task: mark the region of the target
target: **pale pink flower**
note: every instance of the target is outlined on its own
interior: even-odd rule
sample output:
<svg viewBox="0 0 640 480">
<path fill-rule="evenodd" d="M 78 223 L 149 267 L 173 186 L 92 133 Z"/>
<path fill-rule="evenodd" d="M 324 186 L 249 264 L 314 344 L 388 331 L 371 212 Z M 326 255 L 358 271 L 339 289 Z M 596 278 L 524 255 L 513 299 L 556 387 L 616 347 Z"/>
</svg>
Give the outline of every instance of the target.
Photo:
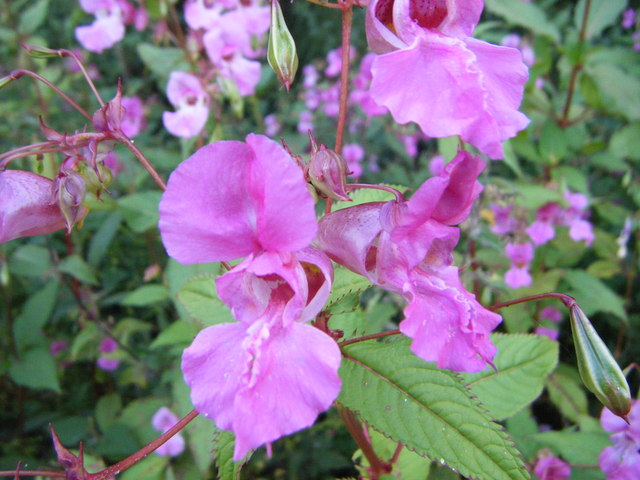
<svg viewBox="0 0 640 480">
<path fill-rule="evenodd" d="M 483 369 L 496 353 L 495 347 L 489 340 L 490 331 L 501 321 L 500 316 L 483 308 L 461 284 L 456 267 L 451 266 L 453 249 L 458 242 L 459 230 L 451 226 L 462 222 L 468 215 L 472 205 L 482 189 L 476 179 L 485 166 L 480 159 L 465 152 L 459 152 L 455 159 L 445 168 L 441 175 L 430 178 L 420 187 L 409 201 L 366 203 L 337 211 L 322 217 L 316 242 L 333 260 L 366 277 L 379 286 L 400 294 L 409 302 L 399 329 L 413 340 L 411 350 L 425 360 L 437 362 L 439 367 L 465 371 L 477 371 Z"/>
<path fill-rule="evenodd" d="M 350 173 L 349 172 L 349 176 L 355 177 L 359 177 L 362 173 L 361 161 L 363 160 L 365 153 L 363 148 L 359 144 L 353 143 L 355 144 L 348 144 L 344 145 L 342 151 L 342 155 L 345 160 L 347 164 L 347 169 Z"/>
<path fill-rule="evenodd" d="M 374 100 L 388 108 L 398 123 L 416 122 L 426 135 L 433 137 L 460 135 L 463 140 L 472 144 L 489 157 L 503 158 L 501 142 L 514 136 L 529 123 L 528 118 L 518 110 L 529 73 L 517 49 L 493 45 L 470 37 L 483 9 L 482 0 L 450 0 L 422 2 L 418 0 L 372 0 L 367 9 L 366 30 L 369 47 L 380 55 L 373 61 L 371 91 Z"/>
<path fill-rule="evenodd" d="M 368 116 L 377 116 L 386 114 L 388 111 L 386 107 L 377 103 L 371 96 L 370 86 L 372 78 L 371 67 L 373 62 L 377 55 L 373 53 L 369 53 L 363 57 L 360 63 L 359 71 L 353 81 L 353 88 L 350 94 L 350 99 L 352 103 L 358 104 L 364 113 Z"/>
<path fill-rule="evenodd" d="M 523 287 L 530 286 L 532 282 L 531 276 L 528 270 L 531 262 L 534 256 L 533 244 L 529 243 L 518 244 L 508 243 L 505 249 L 507 258 L 512 262 L 511 267 L 505 274 L 504 280 L 509 287 L 515 289 Z"/>
<path fill-rule="evenodd" d="M 170 76 L 167 88 L 167 95 L 170 102 L 177 110 L 174 112 L 163 112 L 163 122 L 168 131 L 176 136 L 187 138 L 193 137 L 199 134 L 205 126 L 209 113 L 209 96 L 202 87 L 199 79 L 195 76 L 191 74 L 182 72 L 174 71 Z"/>
<path fill-rule="evenodd" d="M 63 340 L 59 340 L 57 341 L 53 341 L 50 346 L 50 355 L 55 356 L 68 348 L 68 342 Z"/>
<path fill-rule="evenodd" d="M 535 330 L 535 334 L 541 336 L 545 336 L 554 341 L 557 341 L 559 335 L 559 331 L 556 329 L 541 326 L 537 326 Z"/>
<path fill-rule="evenodd" d="M 263 136 L 250 134 L 245 142 L 221 141 L 200 149 L 173 172 L 161 201 L 159 227 L 167 252 L 181 263 L 194 263 L 230 260 L 246 257 L 241 263 L 216 280 L 218 295 L 230 308 L 238 322 L 216 325 L 201 331 L 183 355 L 182 368 L 185 380 L 191 388 L 191 398 L 198 411 L 214 420 L 219 428 L 234 431 L 236 438 L 234 458 L 238 462 L 250 450 L 311 425 L 319 413 L 329 408 L 340 390 L 340 380 L 337 374 L 340 358 L 339 348 L 330 337 L 306 323 L 319 313 L 328 297 L 332 278 L 332 264 L 323 253 L 309 246 L 317 230 L 314 206 L 301 169 L 279 145 Z"/>
<path fill-rule="evenodd" d="M 623 15 L 623 19 L 621 24 L 622 28 L 627 29 L 628 29 L 632 28 L 635 24 L 636 13 L 634 9 L 630 8 L 629 8 L 624 11 Z"/>
<path fill-rule="evenodd" d="M 154 429 L 162 433 L 166 432 L 178 423 L 179 419 L 171 410 L 166 407 L 162 407 L 153 415 L 151 422 Z M 185 450 L 185 443 L 184 439 L 180 433 L 179 432 L 154 451 L 155 453 L 161 456 L 165 456 L 174 457 L 179 455 Z"/>
<path fill-rule="evenodd" d="M 95 21 L 90 25 L 77 27 L 75 30 L 76 37 L 83 47 L 92 52 L 99 53 L 106 49 L 110 48 L 124 38 L 125 30 L 125 17 L 129 12 L 131 6 L 125 0 L 80 0 L 81 7 L 88 13 L 95 15 Z"/>
<path fill-rule="evenodd" d="M 112 371 L 117 369 L 120 364 L 120 360 L 108 355 L 116 350 L 118 346 L 116 340 L 110 337 L 105 337 L 101 342 L 99 346 L 99 351 L 102 355 L 98 358 L 97 363 L 98 367 L 106 371 Z"/>
<path fill-rule="evenodd" d="M 534 468 L 534 472 L 540 480 L 563 480 L 569 478 L 571 475 L 571 468 L 567 463 L 552 455 L 548 455 L 537 460 Z"/>
<path fill-rule="evenodd" d="M 518 227 L 518 221 L 512 216 L 512 212 L 515 207 L 512 205 L 505 206 L 503 207 L 493 203 L 489 208 L 494 214 L 494 222 L 491 227 L 491 231 L 499 235 L 507 235 L 515 231 Z"/>
<path fill-rule="evenodd" d="M 640 477 L 640 401 L 634 400 L 628 417 L 629 423 L 611 413 L 608 409 L 604 408 L 600 419 L 602 427 L 611 434 L 610 439 L 613 445 L 603 449 L 599 457 L 599 464 L 601 469 L 606 475 L 607 480 L 634 480 Z"/>
<path fill-rule="evenodd" d="M 553 307 L 547 306 L 541 310 L 540 315 L 541 318 L 549 320 L 554 323 L 559 323 L 562 319 L 562 313 L 557 309 Z"/>
<path fill-rule="evenodd" d="M 140 98 L 133 96 L 135 97 L 122 97 L 120 101 L 121 106 L 124 108 L 124 114 L 121 120 L 120 127 L 122 131 L 127 137 L 132 138 L 138 135 L 146 126 L 146 121 L 144 115 L 143 104 Z"/>
<path fill-rule="evenodd" d="M 54 184 L 51 179 L 29 172 L 17 170 L 0 171 L 0 244 L 16 238 L 50 233 L 65 227 L 66 223 L 54 194 Z"/>
</svg>

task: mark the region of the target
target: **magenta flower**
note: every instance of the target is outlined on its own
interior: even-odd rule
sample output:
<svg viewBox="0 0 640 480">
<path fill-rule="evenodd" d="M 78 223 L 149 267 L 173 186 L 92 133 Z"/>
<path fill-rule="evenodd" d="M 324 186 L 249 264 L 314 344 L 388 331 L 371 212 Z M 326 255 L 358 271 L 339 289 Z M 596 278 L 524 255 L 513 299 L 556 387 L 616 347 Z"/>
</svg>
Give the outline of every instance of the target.
<svg viewBox="0 0 640 480">
<path fill-rule="evenodd" d="M 99 350 L 102 355 L 98 358 L 97 363 L 98 367 L 106 371 L 113 371 L 117 369 L 120 364 L 120 360 L 108 355 L 116 350 L 118 346 L 117 341 L 110 337 L 105 337 L 101 342 L 99 346 Z"/>
<path fill-rule="evenodd" d="M 51 179 L 29 172 L 17 170 L 0 171 L 0 244 L 16 238 L 50 233 L 66 227 L 65 219 L 60 210 L 58 202 L 54 194 L 54 183 Z"/>
<path fill-rule="evenodd" d="M 135 97 L 122 97 L 120 101 L 121 106 L 124 108 L 124 113 L 120 122 L 120 127 L 122 131 L 127 137 L 132 138 L 138 135 L 146 126 L 143 108 L 143 104 L 140 98 L 133 96 Z"/>
<path fill-rule="evenodd" d="M 342 152 L 342 155 L 345 160 L 347 164 L 347 168 L 349 172 L 349 176 L 355 177 L 359 177 L 362 173 L 362 169 L 361 162 L 364 158 L 365 153 L 363 147 L 356 143 L 344 145 Z"/>
<path fill-rule="evenodd" d="M 371 91 L 374 100 L 388 108 L 398 123 L 416 122 L 427 136 L 436 137 L 459 135 L 491 158 L 503 158 L 501 142 L 514 136 L 530 122 L 518 109 L 529 74 L 518 49 L 493 45 L 470 37 L 483 9 L 483 0 L 372 0 L 367 9 L 366 32 L 370 48 L 380 55 L 373 61 Z"/>
<path fill-rule="evenodd" d="M 92 25 L 76 27 L 75 32 L 76 38 L 85 49 L 96 53 L 100 53 L 104 50 L 110 48 L 124 38 L 125 30 L 125 16 L 128 10 L 131 6 L 124 0 L 80 0 L 80 5 L 85 12 L 95 15 L 95 19 Z"/>
<path fill-rule="evenodd" d="M 459 229 L 452 227 L 465 219 L 482 188 L 476 180 L 485 165 L 480 159 L 465 152 L 459 152 L 455 159 L 445 168 L 441 175 L 429 179 L 420 187 L 409 201 L 364 204 L 336 211 L 321 218 L 317 241 L 318 246 L 334 260 L 384 288 L 401 294 L 408 302 L 399 330 L 413 339 L 412 351 L 425 360 L 437 362 L 439 367 L 471 372 L 483 369 L 496 353 L 495 347 L 489 340 L 490 331 L 501 321 L 500 316 L 483 308 L 461 284 L 456 267 L 451 266 L 453 249 L 458 242 Z"/>
<path fill-rule="evenodd" d="M 532 279 L 529 270 L 530 264 L 534 256 L 534 251 L 532 243 L 524 243 L 520 244 L 508 243 L 505 248 L 507 258 L 511 259 L 511 268 L 505 274 L 504 280 L 509 287 L 515 289 L 532 285 Z"/>
<path fill-rule="evenodd" d="M 151 422 L 154 429 L 162 433 L 166 432 L 176 424 L 179 420 L 177 416 L 170 410 L 166 407 L 161 407 L 154 415 Z M 155 453 L 161 456 L 165 456 L 174 457 L 179 455 L 185 450 L 185 442 L 180 432 L 172 437 L 155 451 Z"/>
<path fill-rule="evenodd" d="M 319 313 L 329 294 L 332 278 L 332 264 L 323 253 L 309 246 L 317 231 L 313 200 L 307 189 L 301 169 L 279 145 L 263 136 L 250 134 L 245 142 L 223 141 L 202 148 L 173 171 L 161 201 L 159 226 L 165 246 L 172 257 L 184 264 L 247 258 L 216 281 L 218 295 L 231 309 L 237 323 L 215 325 L 202 331 L 183 355 L 182 368 L 196 410 L 214 420 L 219 428 L 233 431 L 236 436 L 234 459 L 241 460 L 249 450 L 311 425 L 319 413 L 329 408 L 339 392 L 341 383 L 336 371 L 340 362 L 340 349 L 329 336 L 305 323 Z"/>
<path fill-rule="evenodd" d="M 538 459 L 534 468 L 534 472 L 540 480 L 563 480 L 569 478 L 571 475 L 571 468 L 567 463 L 552 455 L 548 455 Z"/>
<path fill-rule="evenodd" d="M 171 73 L 167 88 L 167 95 L 170 103 L 178 109 L 174 112 L 164 112 L 162 117 L 165 128 L 173 135 L 186 138 L 190 138 L 199 134 L 205 126 L 209 113 L 209 96 L 202 87 L 199 79 L 192 74 L 175 71 Z"/>
<path fill-rule="evenodd" d="M 599 464 L 601 469 L 607 476 L 607 480 L 632 480 L 640 478 L 640 401 L 637 400 L 633 402 L 631 410 L 628 416 L 629 423 L 616 416 L 607 409 L 603 409 L 600 420 L 603 428 L 613 434 L 609 437 L 614 446 L 604 448 L 599 457 Z"/>
</svg>

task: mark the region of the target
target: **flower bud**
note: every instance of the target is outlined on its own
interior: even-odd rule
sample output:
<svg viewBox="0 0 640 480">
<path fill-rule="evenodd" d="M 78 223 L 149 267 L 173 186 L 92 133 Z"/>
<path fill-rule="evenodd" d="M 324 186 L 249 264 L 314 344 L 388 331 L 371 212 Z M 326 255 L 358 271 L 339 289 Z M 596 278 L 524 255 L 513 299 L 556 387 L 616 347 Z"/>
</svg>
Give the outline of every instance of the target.
<svg viewBox="0 0 640 480">
<path fill-rule="evenodd" d="M 10 83 L 16 79 L 10 75 L 8 75 L 0 78 L 0 88 L 2 88 Z"/>
<path fill-rule="evenodd" d="M 40 46 L 36 46 L 24 44 L 22 46 L 32 58 L 51 58 L 60 56 L 60 51 Z"/>
<path fill-rule="evenodd" d="M 347 164 L 343 157 L 334 151 L 321 144 L 319 149 L 314 139 L 310 136 L 312 146 L 312 150 L 308 167 L 308 174 L 310 182 L 320 194 L 321 196 L 344 201 L 351 201 L 346 192 L 346 182 Z"/>
<path fill-rule="evenodd" d="M 278 0 L 271 0 L 271 22 L 269 35 L 267 59 L 278 79 L 285 87 L 289 91 L 298 67 L 298 59 L 294 40 L 286 25 L 283 15 L 281 7 Z"/>
<path fill-rule="evenodd" d="M 576 303 L 570 307 L 570 319 L 580 375 L 586 387 L 597 397 L 599 401 L 613 413 L 625 419 L 630 410 L 630 391 L 625 377 L 612 355 L 584 313 Z"/>
<path fill-rule="evenodd" d="M 83 219 L 87 212 L 87 210 L 83 205 L 86 192 L 86 184 L 84 179 L 77 173 L 73 171 L 67 171 L 59 176 L 56 180 L 55 190 L 60 209 L 65 219 L 67 230 L 71 231 L 72 227 Z"/>
</svg>

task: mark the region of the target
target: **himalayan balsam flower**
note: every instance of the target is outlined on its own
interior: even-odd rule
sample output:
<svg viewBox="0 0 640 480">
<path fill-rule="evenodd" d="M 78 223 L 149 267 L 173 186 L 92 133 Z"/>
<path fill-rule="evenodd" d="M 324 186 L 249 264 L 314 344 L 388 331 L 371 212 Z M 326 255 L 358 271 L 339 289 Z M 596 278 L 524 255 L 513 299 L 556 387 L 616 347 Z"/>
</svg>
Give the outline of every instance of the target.
<svg viewBox="0 0 640 480">
<path fill-rule="evenodd" d="M 600 420 L 603 428 L 612 434 L 609 438 L 614 445 L 604 448 L 599 457 L 599 464 L 601 469 L 606 475 L 607 480 L 635 480 L 640 478 L 640 401 L 635 400 L 628 415 L 629 424 L 606 408 L 603 409 Z"/>
<path fill-rule="evenodd" d="M 571 468 L 567 463 L 552 455 L 548 455 L 538 459 L 534 468 L 534 472 L 540 480 L 563 480 L 569 478 L 571 475 Z"/>
<path fill-rule="evenodd" d="M 505 248 L 507 258 L 512 262 L 511 267 L 505 274 L 504 280 L 509 287 L 515 289 L 530 286 L 533 281 L 529 272 L 530 264 L 534 256 L 533 244 L 529 243 L 516 244 L 514 243 L 508 243 Z"/>
<path fill-rule="evenodd" d="M 177 110 L 174 112 L 164 112 L 162 117 L 164 125 L 170 133 L 176 136 L 187 138 L 193 137 L 199 134 L 205 125 L 209 114 L 209 96 L 202 87 L 198 78 L 192 74 L 181 72 L 173 71 L 170 76 L 167 88 L 167 95 L 170 102 Z"/>
<path fill-rule="evenodd" d="M 490 333 L 501 320 L 500 316 L 483 308 L 461 284 L 457 267 L 452 266 L 452 252 L 459 239 L 459 229 L 452 227 L 465 219 L 483 187 L 475 180 L 485 166 L 481 159 L 461 151 L 445 169 L 441 175 L 429 179 L 420 187 L 409 201 L 367 203 L 339 210 L 322 217 L 316 242 L 333 260 L 366 277 L 377 285 L 402 295 L 408 303 L 404 311 L 405 318 L 400 324 L 401 332 L 413 339 L 411 347 L 414 353 L 425 360 L 437 362 L 439 367 L 472 372 L 483 370 L 496 354 L 496 349 L 489 339 Z"/>
<path fill-rule="evenodd" d="M 164 244 L 170 256 L 185 264 L 246 258 L 216 281 L 218 295 L 230 308 L 238 322 L 215 325 L 202 330 L 183 354 L 182 371 L 191 391 L 192 402 L 198 411 L 214 420 L 219 428 L 234 431 L 236 438 L 234 458 L 238 462 L 250 450 L 311 425 L 319 413 L 329 408 L 339 393 L 341 384 L 337 371 L 340 361 L 339 347 L 329 336 L 306 323 L 319 313 L 329 294 L 333 273 L 331 263 L 323 253 L 309 246 L 317 231 L 313 199 L 308 191 L 301 169 L 279 145 L 263 136 L 250 134 L 244 142 L 220 141 L 200 149 L 173 172 L 161 201 L 159 226 Z"/>
<path fill-rule="evenodd" d="M 30 172 L 15 170 L 0 171 L 0 244 L 16 238 L 50 233 L 65 227 L 66 223 L 54 194 L 54 184 L 52 180 Z"/>
<path fill-rule="evenodd" d="M 122 97 L 120 101 L 121 105 L 124 109 L 124 114 L 120 123 L 120 127 L 123 133 L 129 138 L 133 138 L 139 134 L 146 126 L 143 108 L 143 104 L 140 98 L 136 97 Z"/>
<path fill-rule="evenodd" d="M 83 47 L 92 52 L 99 53 L 106 49 L 110 48 L 124 38 L 125 30 L 125 10 L 131 7 L 125 0 L 80 0 L 80 5 L 85 12 L 95 15 L 95 19 L 92 25 L 76 27 L 75 34 L 77 39 Z"/>
<path fill-rule="evenodd" d="M 113 371 L 117 369 L 120 364 L 120 360 L 103 354 L 109 354 L 113 352 L 117 349 L 118 345 L 116 341 L 112 337 L 107 337 L 102 340 L 99 347 L 99 350 L 102 355 L 98 358 L 97 363 L 98 367 L 106 371 Z"/>
<path fill-rule="evenodd" d="M 172 411 L 166 407 L 161 407 L 154 415 L 151 422 L 154 429 L 162 433 L 166 432 L 176 424 L 179 420 L 177 416 Z M 185 450 L 185 442 L 180 432 L 172 437 L 155 451 L 155 453 L 161 456 L 165 456 L 174 457 L 179 455 Z"/>
<path fill-rule="evenodd" d="M 483 0 L 372 0 L 367 9 L 366 32 L 370 48 L 380 55 L 373 61 L 371 91 L 374 100 L 388 108 L 398 123 L 416 122 L 427 136 L 436 137 L 458 136 L 492 158 L 503 158 L 501 142 L 514 136 L 530 122 L 518 109 L 529 74 L 518 49 L 493 45 L 471 37 L 483 8 Z"/>
</svg>

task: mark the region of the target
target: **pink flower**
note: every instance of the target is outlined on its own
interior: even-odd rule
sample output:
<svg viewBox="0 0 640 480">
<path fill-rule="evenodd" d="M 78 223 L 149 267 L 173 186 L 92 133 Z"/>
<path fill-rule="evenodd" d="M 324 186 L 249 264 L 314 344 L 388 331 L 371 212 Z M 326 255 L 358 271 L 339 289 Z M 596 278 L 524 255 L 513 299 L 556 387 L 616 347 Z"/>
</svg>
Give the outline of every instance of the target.
<svg viewBox="0 0 640 480">
<path fill-rule="evenodd" d="M 179 420 L 177 416 L 170 410 L 166 407 L 161 407 L 154 415 L 151 422 L 154 429 L 162 433 L 166 432 L 174 426 Z M 165 456 L 174 457 L 179 455 L 185 450 L 185 442 L 180 432 L 172 437 L 155 451 L 155 453 L 161 456 Z"/>
<path fill-rule="evenodd" d="M 558 221 L 559 216 L 561 213 L 561 209 L 559 205 L 555 203 L 547 203 L 536 212 L 536 219 L 526 230 L 527 233 L 534 244 L 534 245 L 538 246 L 548 242 L 555 237 L 555 230 L 554 226 Z"/>
<path fill-rule="evenodd" d="M 629 8 L 624 11 L 623 15 L 623 19 L 621 24 L 622 28 L 627 29 L 629 29 L 633 27 L 635 23 L 636 12 L 631 8 Z"/>
<path fill-rule="evenodd" d="M 114 358 L 106 357 L 99 357 L 96 363 L 101 370 L 108 371 L 113 371 L 117 369 L 120 364 L 120 360 Z"/>
<path fill-rule="evenodd" d="M 629 423 L 616 416 L 607 409 L 603 409 L 600 420 L 603 428 L 613 434 L 609 437 L 614 446 L 604 448 L 599 457 L 599 464 L 601 469 L 607 476 L 607 480 L 634 480 L 640 477 L 640 401 L 637 400 L 633 402 L 631 410 L 628 416 Z"/>
<path fill-rule="evenodd" d="M 362 173 L 362 168 L 360 164 L 364 157 L 365 152 L 363 148 L 358 144 L 348 144 L 343 146 L 342 155 L 345 160 L 347 164 L 347 168 L 350 173 L 349 176 L 355 177 L 359 177 Z"/>
<path fill-rule="evenodd" d="M 534 473 L 538 476 L 540 480 L 561 480 L 571 477 L 571 468 L 567 463 L 552 455 L 541 457 L 536 463 L 534 469 Z"/>
<path fill-rule="evenodd" d="M 75 29 L 75 34 L 77 39 L 83 47 L 92 52 L 99 53 L 106 49 L 110 48 L 124 38 L 125 30 L 125 16 L 130 6 L 125 0 L 80 0 L 81 7 L 88 13 L 94 14 L 96 18 L 92 24 L 88 26 L 80 26 Z"/>
<path fill-rule="evenodd" d="M 55 356 L 68 348 L 68 342 L 63 340 L 59 340 L 57 341 L 53 341 L 50 346 L 50 355 Z"/>
<path fill-rule="evenodd" d="M 163 122 L 168 131 L 176 136 L 187 138 L 193 137 L 199 134 L 204 127 L 208 118 L 209 112 L 209 97 L 202 87 L 198 78 L 193 75 L 183 72 L 173 71 L 170 76 L 167 88 L 167 95 L 170 103 L 178 109 L 174 112 L 163 112 Z"/>
<path fill-rule="evenodd" d="M 427 136 L 436 137 L 459 135 L 491 158 L 503 158 L 501 142 L 514 136 L 530 122 L 518 109 L 529 73 L 517 49 L 493 45 L 470 37 L 479 19 L 483 6 L 482 0 L 372 0 L 367 9 L 366 30 L 369 47 L 380 55 L 373 61 L 371 93 L 375 101 L 387 107 L 399 123 L 416 122 Z"/>
<path fill-rule="evenodd" d="M 504 279 L 506 284 L 511 288 L 515 289 L 532 285 L 532 279 L 529 273 L 529 267 L 534 255 L 533 245 L 529 243 L 520 244 L 508 243 L 505 248 L 507 258 L 511 259 L 512 263 L 511 267 L 506 273 Z"/>
<path fill-rule="evenodd" d="M 562 319 L 562 313 L 558 309 L 549 306 L 542 309 L 540 313 L 541 318 L 549 320 L 554 323 L 559 323 Z"/>
<path fill-rule="evenodd" d="M 112 371 L 117 369 L 120 363 L 120 360 L 107 355 L 102 355 L 98 358 L 97 363 L 98 367 L 106 371 Z M 108 354 L 113 352 L 117 350 L 118 344 L 114 339 L 110 337 L 105 337 L 101 342 L 99 346 L 99 352 L 103 354 Z"/>
<path fill-rule="evenodd" d="M 545 336 L 554 341 L 557 341 L 559 334 L 558 330 L 551 328 L 539 326 L 540 327 L 536 327 L 535 332 L 536 335 Z"/>
<path fill-rule="evenodd" d="M 451 266 L 453 249 L 458 242 L 459 230 L 451 226 L 461 222 L 467 217 L 472 205 L 483 187 L 475 180 L 485 165 L 480 159 L 465 152 L 459 152 L 455 159 L 445 168 L 441 175 L 429 179 L 419 188 L 410 200 L 381 203 L 368 203 L 336 211 L 322 218 L 316 242 L 333 260 L 366 277 L 379 286 L 403 295 L 408 303 L 400 330 L 413 339 L 412 350 L 425 361 L 436 361 L 439 367 L 467 371 L 482 370 L 497 352 L 489 338 L 490 331 L 500 322 L 500 316 L 483 308 L 461 284 L 457 268 Z"/>
<path fill-rule="evenodd" d="M 359 71 L 353 82 L 353 88 L 350 94 L 350 99 L 352 103 L 357 103 L 367 116 L 377 116 L 386 114 L 388 111 L 386 107 L 375 102 L 371 95 L 370 88 L 372 77 L 371 67 L 373 62 L 377 55 L 373 53 L 369 53 L 362 58 Z"/>
<path fill-rule="evenodd" d="M 30 172 L 15 170 L 0 171 L 0 243 L 7 242 L 16 238 L 50 233 L 66 227 L 65 219 L 60 210 L 57 200 L 54 195 L 54 185 L 52 180 Z"/>
<path fill-rule="evenodd" d="M 138 135 L 146 126 L 146 122 L 144 117 L 143 104 L 139 97 L 122 97 L 120 101 L 121 105 L 124 109 L 124 114 L 121 120 L 120 126 L 122 131 L 127 137 L 132 138 Z"/>
<path fill-rule="evenodd" d="M 511 205 L 503 207 L 493 203 L 489 208 L 494 214 L 494 222 L 491 228 L 491 231 L 499 235 L 507 235 L 515 231 L 518 226 L 518 221 L 511 214 L 515 206 Z"/>
<path fill-rule="evenodd" d="M 231 309 L 237 323 L 215 325 L 202 331 L 183 355 L 182 368 L 185 380 L 191 388 L 191 398 L 198 411 L 214 420 L 219 428 L 233 431 L 236 436 L 234 460 L 241 460 L 249 450 L 311 425 L 319 413 L 329 408 L 341 388 L 337 374 L 340 358 L 339 348 L 329 336 L 305 323 L 319 313 L 329 294 L 332 277 L 332 264 L 323 253 L 309 246 L 317 230 L 314 206 L 301 170 L 279 145 L 263 136 L 250 134 L 245 142 L 223 141 L 202 148 L 173 171 L 161 201 L 159 226 L 165 246 L 172 257 L 184 264 L 247 258 L 216 281 L 218 295 Z"/>
</svg>

